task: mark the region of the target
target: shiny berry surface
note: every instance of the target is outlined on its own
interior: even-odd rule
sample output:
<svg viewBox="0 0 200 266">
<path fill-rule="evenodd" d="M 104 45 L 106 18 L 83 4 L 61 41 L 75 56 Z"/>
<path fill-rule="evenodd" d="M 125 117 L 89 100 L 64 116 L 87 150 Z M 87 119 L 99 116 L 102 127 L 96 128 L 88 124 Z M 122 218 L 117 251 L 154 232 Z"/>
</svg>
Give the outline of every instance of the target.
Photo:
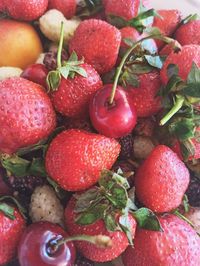
<svg viewBox="0 0 200 266">
<path fill-rule="evenodd" d="M 126 91 L 122 87 L 118 86 L 115 95 L 113 103 L 110 105 L 109 101 L 112 89 L 112 85 L 110 84 L 104 86 L 103 89 L 97 91 L 90 103 L 90 118 L 93 125 L 96 130 L 100 133 L 104 135 L 109 137 L 118 138 L 124 136 L 128 134 L 132 131 L 136 124 L 137 119 L 137 115 L 134 107 Z"/>
<path fill-rule="evenodd" d="M 72 242 L 65 243 L 54 249 L 54 244 L 56 244 L 58 240 L 68 236 L 66 232 L 59 226 L 48 222 L 39 222 L 30 225 L 25 231 L 22 236 L 18 249 L 18 258 L 21 266 L 49 266 L 53 265 L 60 266 L 72 266 L 74 265 L 76 253 L 75 248 Z"/>
<path fill-rule="evenodd" d="M 48 72 L 47 68 L 44 65 L 40 64 L 34 64 L 29 66 L 22 72 L 21 77 L 22 77 L 38 84 L 46 88 L 47 84 L 46 83 L 46 79 Z"/>
</svg>

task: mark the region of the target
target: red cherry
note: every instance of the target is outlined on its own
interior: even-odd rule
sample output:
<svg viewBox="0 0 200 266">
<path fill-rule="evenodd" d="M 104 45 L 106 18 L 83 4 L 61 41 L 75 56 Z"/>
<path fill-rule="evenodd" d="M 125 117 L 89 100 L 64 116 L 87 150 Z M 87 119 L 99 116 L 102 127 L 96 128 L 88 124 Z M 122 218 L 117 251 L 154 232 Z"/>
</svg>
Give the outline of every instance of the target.
<svg viewBox="0 0 200 266">
<path fill-rule="evenodd" d="M 42 86 L 45 88 L 47 87 L 46 80 L 47 74 L 48 76 L 48 71 L 47 69 L 44 65 L 40 64 L 33 64 L 29 66 L 22 72 L 21 77 L 22 77 L 29 80 L 41 85 Z"/>
<path fill-rule="evenodd" d="M 59 226 L 48 222 L 39 222 L 30 225 L 24 232 L 20 241 L 18 249 L 18 258 L 21 266 L 48 266 L 52 265 L 61 266 L 65 265 L 66 266 L 73 266 L 75 261 L 75 257 L 76 251 L 73 243 L 71 242 L 64 243 L 56 248 L 55 249 L 55 245 L 60 239 L 68 237 L 67 233 Z"/>
<path fill-rule="evenodd" d="M 109 137 L 118 138 L 124 136 L 128 134 L 132 131 L 136 124 L 137 117 L 135 107 L 131 104 L 131 100 L 127 92 L 121 86 L 117 86 L 113 102 L 110 105 L 110 98 L 112 91 L 113 85 L 109 84 L 104 86 L 101 90 L 98 90 L 92 99 L 90 103 L 90 115 L 91 121 L 95 129 L 100 133 L 104 135 Z"/>
</svg>

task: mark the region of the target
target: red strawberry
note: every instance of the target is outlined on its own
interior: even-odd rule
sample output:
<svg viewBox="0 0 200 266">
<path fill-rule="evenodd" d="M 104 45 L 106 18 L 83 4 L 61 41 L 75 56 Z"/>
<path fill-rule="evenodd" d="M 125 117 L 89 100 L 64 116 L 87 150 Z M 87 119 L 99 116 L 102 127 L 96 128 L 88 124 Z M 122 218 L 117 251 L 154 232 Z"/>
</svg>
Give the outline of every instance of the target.
<svg viewBox="0 0 200 266">
<path fill-rule="evenodd" d="M 185 265 L 185 266 L 200 265 L 200 258 L 199 254 L 200 250 L 200 238 L 191 226 L 176 216 L 171 214 L 166 215 L 162 216 L 161 215 L 159 219 L 164 232 L 153 231 L 149 231 L 141 229 L 137 230 L 135 239 L 134 243 L 134 247 L 129 247 L 123 255 L 124 266 L 153 266 L 158 265 L 167 266 L 172 265 L 176 266 Z"/>
<path fill-rule="evenodd" d="M 170 211 L 178 207 L 181 203 L 185 192 L 188 186 L 189 182 L 189 174 L 188 170 L 184 164 L 172 150 L 166 146 L 160 145 L 154 149 L 138 170 L 135 177 L 135 181 L 136 193 L 139 199 L 145 206 L 149 208 L 153 211 L 161 213 Z"/>
<path fill-rule="evenodd" d="M 180 44 L 183 45 L 195 44 L 200 45 L 200 20 L 193 20 L 188 23 L 181 25 L 176 32 L 175 37 Z"/>
<path fill-rule="evenodd" d="M 0 12 L 4 12 L 6 8 L 5 0 L 1 0 L 0 3 Z"/>
<path fill-rule="evenodd" d="M 42 139 L 47 137 L 51 133 L 54 128 L 56 123 L 55 114 L 50 100 L 46 93 L 43 90 L 41 86 L 25 79 L 17 77 L 0 81 L 0 125 L 1 123 L 0 132 L 0 152 L 12 153 L 16 152 L 20 148 L 25 147 L 36 143 Z"/>
<path fill-rule="evenodd" d="M 48 8 L 51 9 L 56 9 L 62 12 L 66 18 L 70 19 L 71 18 L 75 15 L 76 11 L 76 4 L 77 6 L 76 0 L 49 0 L 49 4 Z"/>
<path fill-rule="evenodd" d="M 171 36 L 175 31 L 181 21 L 181 14 L 179 10 L 158 10 L 158 14 L 163 18 L 157 17 L 155 17 L 154 20 L 153 27 L 155 27 L 159 28 L 162 33 L 167 36 Z M 157 41 L 158 46 L 161 48 L 164 44 L 162 41 Z"/>
<path fill-rule="evenodd" d="M 2 169 L 0 167 L 0 196 L 3 195 L 8 195 L 12 194 L 12 191 L 5 182 L 3 176 L 4 173 Z"/>
<path fill-rule="evenodd" d="M 123 47 L 127 48 L 128 46 L 124 41 L 124 39 L 129 39 L 133 41 L 137 41 L 139 40 L 141 35 L 135 28 L 131 27 L 125 27 L 120 30 L 122 38 L 121 47 Z"/>
<path fill-rule="evenodd" d="M 129 243 L 126 234 L 122 231 L 117 230 L 113 232 L 107 230 L 104 221 L 101 219 L 91 224 L 87 225 L 80 225 L 75 222 L 77 215 L 75 212 L 75 207 L 76 201 L 73 197 L 66 206 L 65 213 L 65 220 L 67 229 L 71 235 L 83 234 L 90 235 L 105 235 L 110 237 L 112 241 L 112 247 L 106 248 L 99 248 L 92 244 L 84 242 L 77 242 L 75 243 L 82 254 L 87 258 L 93 261 L 99 262 L 103 262 L 110 261 L 116 258 L 128 247 Z M 132 231 L 131 232 L 132 236 L 134 236 L 136 227 L 136 222 L 133 217 L 129 214 L 128 218 L 130 225 Z"/>
<path fill-rule="evenodd" d="M 119 30 L 113 26 L 104 21 L 94 19 L 84 20 L 86 21 L 81 22 L 76 31 L 70 42 L 69 47 L 70 52 L 75 51 L 79 57 L 84 57 L 86 63 L 91 64 L 100 74 L 105 73 L 111 70 L 115 64 L 117 59 L 120 45 L 121 41 L 121 35 Z"/>
<path fill-rule="evenodd" d="M 186 80 L 191 69 L 193 61 L 199 68 L 200 66 L 200 46 L 198 45 L 187 45 L 182 47 L 181 51 L 177 53 L 173 52 L 169 54 L 169 55 L 165 61 L 163 67 L 161 71 L 161 79 L 165 85 L 168 81 L 167 69 L 170 64 L 174 64 L 178 66 L 179 70 L 179 76 L 184 80 Z"/>
<path fill-rule="evenodd" d="M 29 1 L 25 0 L 6 0 L 6 7 L 8 12 L 11 17 L 18 20 L 31 21 L 38 19 L 41 15 L 43 15 L 47 8 L 48 4 L 48 0 L 33 0 Z"/>
<path fill-rule="evenodd" d="M 124 19 L 129 20 L 137 16 L 140 2 L 139 0 L 110 0 L 106 2 L 105 8 L 105 12 L 107 16 L 112 15 L 124 18 Z"/>
<path fill-rule="evenodd" d="M 58 135 L 52 142 L 50 145 L 46 155 L 46 169 L 48 173 L 54 180 L 58 182 L 61 187 L 65 189 L 70 191 L 74 191 L 83 190 L 95 184 L 98 180 L 100 176 L 100 172 L 104 169 L 110 169 L 116 160 L 119 154 L 120 150 L 120 145 L 116 140 L 112 139 L 99 135 L 91 133 L 84 131 L 72 129 L 73 130 L 67 130 Z"/>
<path fill-rule="evenodd" d="M 7 265 L 7 263 L 11 261 L 16 254 L 19 241 L 22 233 L 25 228 L 25 221 L 22 217 L 18 210 L 13 208 L 10 206 L 4 203 L 0 203 L 1 208 L 0 215 L 0 265 Z M 5 207 L 7 212 L 8 208 L 10 212 L 14 211 L 12 219 L 7 217 L 2 209 L 5 209 Z"/>
<path fill-rule="evenodd" d="M 102 87 L 102 82 L 100 77 L 93 67 L 87 64 L 81 65 L 81 67 L 86 71 L 87 77 L 84 77 L 76 74 L 74 78 L 62 78 L 59 86 L 57 90 L 51 94 L 53 104 L 56 110 L 62 114 L 70 117 L 79 116 L 85 116 L 88 112 L 88 108 L 89 102 L 91 98 L 96 91 Z"/>
<path fill-rule="evenodd" d="M 174 52 L 174 47 L 180 47 L 180 51 L 182 48 L 179 43 L 175 40 L 174 41 L 174 42 L 170 44 L 167 44 L 160 50 L 159 55 L 162 55 L 167 56 L 171 53 Z M 175 52 L 177 52 L 176 50 Z"/>
<path fill-rule="evenodd" d="M 152 72 L 144 74 L 142 74 L 138 76 L 139 80 L 139 87 L 135 88 L 131 86 L 127 87 L 129 88 L 130 95 L 133 101 L 133 105 L 135 106 L 138 117 L 148 117 L 152 115 L 155 115 L 161 108 L 161 101 L 160 97 L 157 97 L 158 92 L 161 86 L 160 75 L 159 77 L 159 72 L 155 71 Z"/>
</svg>

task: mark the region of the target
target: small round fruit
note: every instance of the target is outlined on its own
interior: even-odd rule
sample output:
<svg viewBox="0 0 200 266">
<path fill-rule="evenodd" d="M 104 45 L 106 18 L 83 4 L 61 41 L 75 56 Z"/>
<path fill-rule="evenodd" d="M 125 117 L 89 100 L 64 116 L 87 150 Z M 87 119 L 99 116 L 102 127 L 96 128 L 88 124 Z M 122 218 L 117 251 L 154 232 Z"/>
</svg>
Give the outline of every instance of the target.
<svg viewBox="0 0 200 266">
<path fill-rule="evenodd" d="M 74 245 L 72 242 L 68 242 L 61 245 L 56 249 L 53 248 L 57 241 L 68 236 L 66 232 L 59 226 L 48 222 L 41 222 L 35 223 L 30 225 L 24 232 L 21 238 L 18 249 L 18 258 L 21 266 L 46 266 L 55 265 L 59 266 L 63 265 L 68 266 L 72 266 L 74 265 L 76 253 Z"/>
<path fill-rule="evenodd" d="M 41 85 L 41 87 L 42 85 L 45 89 L 47 85 L 46 83 L 46 79 L 48 72 L 47 68 L 42 64 L 33 64 L 29 66 L 22 72 L 21 77 L 22 77 L 29 80 Z"/>
<path fill-rule="evenodd" d="M 41 52 L 42 54 L 42 46 L 41 42 L 37 33 L 32 26 L 26 23 L 20 22 L 15 21 L 7 19 L 2 19 L 0 22 L 0 37 L 1 35 L 0 48 L 1 53 L 0 60 L 0 66 L 9 66 L 18 67 L 24 69 L 29 65 L 34 63 L 38 57 Z"/>
<path fill-rule="evenodd" d="M 108 137 L 119 138 L 124 136 L 128 134 L 132 131 L 136 124 L 137 119 L 137 115 L 135 109 L 132 102 L 127 93 L 122 87 L 118 86 L 115 95 L 113 103 L 110 105 L 109 101 L 113 85 L 109 84 L 104 86 L 102 90 L 98 90 L 90 102 L 90 115 L 91 121 L 95 129 L 100 133 Z"/>
</svg>

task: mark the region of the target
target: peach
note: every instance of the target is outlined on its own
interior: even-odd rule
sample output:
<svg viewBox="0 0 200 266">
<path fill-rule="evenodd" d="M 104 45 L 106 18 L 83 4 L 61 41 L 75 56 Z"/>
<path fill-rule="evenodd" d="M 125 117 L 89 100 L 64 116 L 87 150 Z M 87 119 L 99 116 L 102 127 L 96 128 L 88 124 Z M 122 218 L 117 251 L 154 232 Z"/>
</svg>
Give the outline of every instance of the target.
<svg viewBox="0 0 200 266">
<path fill-rule="evenodd" d="M 42 51 L 43 50 L 41 41 L 36 31 L 30 24 L 7 19 L 2 19 L 0 22 L 0 66 L 9 66 L 18 67 L 24 69 L 29 65 L 35 62 Z"/>
</svg>

